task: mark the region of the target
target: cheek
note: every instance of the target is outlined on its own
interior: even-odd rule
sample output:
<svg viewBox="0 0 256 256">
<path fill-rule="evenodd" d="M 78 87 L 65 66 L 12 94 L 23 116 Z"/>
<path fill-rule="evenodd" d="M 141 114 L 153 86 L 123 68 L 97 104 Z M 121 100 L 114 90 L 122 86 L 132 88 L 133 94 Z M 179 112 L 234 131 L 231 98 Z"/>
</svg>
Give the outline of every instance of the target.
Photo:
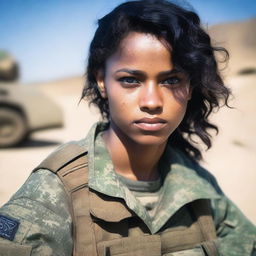
<svg viewBox="0 0 256 256">
<path fill-rule="evenodd" d="M 186 112 L 188 100 L 186 96 L 185 98 L 184 95 L 178 90 L 173 93 L 170 98 L 165 100 L 168 100 L 168 103 L 166 107 L 166 111 L 168 112 L 168 116 L 173 119 L 174 122 L 177 123 L 181 122 Z"/>
<path fill-rule="evenodd" d="M 178 114 L 181 118 L 182 120 L 186 112 L 188 100 L 183 98 L 180 99 L 179 99 L 176 101 L 177 105 L 177 112 Z"/>
<path fill-rule="evenodd" d="M 184 86 L 177 88 L 173 90 L 173 96 L 176 101 L 181 105 L 187 105 L 187 103 L 191 96 L 190 94 L 190 90 L 189 86 Z"/>
<path fill-rule="evenodd" d="M 126 101 L 122 95 L 120 95 L 117 91 L 114 93 L 110 92 L 108 96 L 108 100 L 110 115 L 111 117 L 117 119 L 121 119 L 128 115 L 128 111 L 130 108 L 129 104 Z"/>
<path fill-rule="evenodd" d="M 111 86 L 107 87 L 107 93 L 108 101 L 110 112 L 118 114 L 124 116 L 130 113 L 134 109 L 136 108 L 136 94 L 132 93 L 129 93 L 121 88 L 117 85 L 118 86 Z"/>
</svg>

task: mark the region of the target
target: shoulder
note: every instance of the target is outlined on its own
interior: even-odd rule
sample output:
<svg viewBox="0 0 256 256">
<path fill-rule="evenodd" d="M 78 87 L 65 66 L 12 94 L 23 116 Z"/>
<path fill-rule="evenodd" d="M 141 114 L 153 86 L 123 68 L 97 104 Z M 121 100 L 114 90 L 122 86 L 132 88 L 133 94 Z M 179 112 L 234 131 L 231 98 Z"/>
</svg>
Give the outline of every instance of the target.
<svg viewBox="0 0 256 256">
<path fill-rule="evenodd" d="M 72 251 L 72 220 L 70 210 L 70 201 L 62 182 L 59 177 L 55 172 L 62 166 L 71 161 L 81 154 L 87 154 L 86 143 L 84 139 L 80 141 L 75 141 L 64 144 L 59 147 L 44 160 L 31 174 L 22 186 L 12 197 L 7 203 L 0 208 L 0 215 L 3 221 L 7 220 L 17 224 L 17 230 L 13 231 L 11 237 L 0 235 L 4 238 L 0 239 L 0 249 L 3 243 L 11 243 L 15 246 L 21 245 L 26 247 L 33 248 L 31 253 L 40 253 L 34 255 L 53 255 L 53 252 L 59 252 L 55 255 L 70 255 Z"/>
<path fill-rule="evenodd" d="M 21 201 L 26 199 L 36 203 L 40 204 L 59 215 L 65 215 L 62 217 L 66 217 L 67 213 L 67 204 L 66 193 L 62 184 L 60 180 L 57 175 L 46 169 L 40 169 L 32 173 L 23 185 L 13 196 L 9 202 L 16 202 L 17 200 Z"/>
<path fill-rule="evenodd" d="M 17 223 L 17 230 L 12 231 L 13 239 L 4 239 L 4 243 L 12 241 L 16 245 L 23 245 L 32 247 L 34 251 L 38 253 L 47 252 L 45 255 L 51 255 L 54 250 L 61 252 L 66 251 L 70 252 L 72 247 L 71 226 L 72 221 L 69 209 L 69 200 L 62 184 L 58 177 L 53 173 L 48 170 L 41 169 L 36 172 L 32 173 L 23 185 L 12 197 L 7 203 L 0 208 L 0 215 L 4 218 L 10 219 L 13 223 Z M 57 255 L 66 255 L 61 253 Z"/>
<path fill-rule="evenodd" d="M 55 215 L 59 217 L 64 219 L 69 218 L 69 202 L 66 193 L 62 184 L 58 177 L 47 169 L 41 169 L 36 172 L 32 173 L 23 185 L 0 210 L 0 212 L 5 212 L 15 218 L 18 217 L 18 218 L 22 216 L 22 219 L 26 219 L 32 222 L 37 219 L 43 212 L 50 212 Z"/>
<path fill-rule="evenodd" d="M 87 143 L 85 139 L 78 141 L 73 141 L 63 144 L 54 151 L 36 167 L 33 171 L 34 172 L 40 169 L 47 169 L 56 172 L 61 168 L 78 157 L 84 155 L 88 154 Z"/>
<path fill-rule="evenodd" d="M 189 157 L 181 151 L 175 148 L 171 148 L 172 153 L 174 156 L 176 162 L 185 167 L 189 169 L 197 175 L 193 177 L 197 177 L 202 179 L 206 182 L 211 185 L 218 194 L 223 195 L 223 193 L 216 179 L 212 173 L 203 167 L 200 163 Z"/>
<path fill-rule="evenodd" d="M 211 173 L 198 163 L 194 161 L 181 152 L 177 150 L 176 152 L 180 158 L 179 161 L 182 161 L 184 166 L 194 170 L 198 176 L 204 179 L 207 183 L 211 185 L 220 196 L 220 197 L 211 200 L 211 206 L 213 217 L 215 223 L 217 234 L 219 241 L 220 250 L 224 255 L 228 255 L 231 247 L 237 252 L 239 251 L 247 252 L 242 255 L 248 255 L 253 250 L 252 247 L 256 237 L 256 230 L 255 226 L 251 223 L 241 211 L 222 191 L 218 184 L 217 180 Z M 234 244 L 236 239 L 239 243 Z M 249 246 L 246 248 L 247 244 Z"/>
</svg>

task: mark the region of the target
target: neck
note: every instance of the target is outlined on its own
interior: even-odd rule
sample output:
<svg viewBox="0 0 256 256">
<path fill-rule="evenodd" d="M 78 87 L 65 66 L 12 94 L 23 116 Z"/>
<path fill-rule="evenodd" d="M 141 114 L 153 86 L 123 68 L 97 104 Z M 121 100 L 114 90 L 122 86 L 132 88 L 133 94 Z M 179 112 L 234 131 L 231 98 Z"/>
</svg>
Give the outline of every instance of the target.
<svg viewBox="0 0 256 256">
<path fill-rule="evenodd" d="M 166 143 L 159 145 L 142 145 L 135 142 L 128 138 L 123 139 L 118 136 L 114 130 L 110 127 L 104 134 L 103 137 L 110 155 L 116 172 L 125 177 L 134 180 L 139 180 L 150 181 L 155 180 L 159 177 L 158 166 L 158 162 L 164 151 Z"/>
</svg>

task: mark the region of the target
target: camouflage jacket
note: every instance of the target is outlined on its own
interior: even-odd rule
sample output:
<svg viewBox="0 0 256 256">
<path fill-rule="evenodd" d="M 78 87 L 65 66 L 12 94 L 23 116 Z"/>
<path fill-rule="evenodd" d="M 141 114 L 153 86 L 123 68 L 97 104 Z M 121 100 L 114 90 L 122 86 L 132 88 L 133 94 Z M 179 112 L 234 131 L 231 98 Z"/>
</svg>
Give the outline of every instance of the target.
<svg viewBox="0 0 256 256">
<path fill-rule="evenodd" d="M 159 202 L 157 216 L 152 220 L 146 210 L 130 191 L 118 178 L 115 172 L 109 155 L 104 145 L 103 138 L 98 136 L 105 125 L 99 124 L 93 126 L 86 138 L 76 143 L 88 149 L 89 167 L 89 187 L 97 191 L 113 197 L 123 198 L 129 208 L 141 218 L 153 234 L 158 232 L 175 212 L 186 204 L 195 200 L 206 198 L 211 199 L 211 205 L 218 238 L 218 246 L 220 255 L 229 256 L 243 256 L 256 255 L 256 229 L 239 210 L 222 192 L 213 176 L 197 164 L 193 163 L 180 152 L 171 148 L 167 147 L 160 165 L 160 169 L 164 178 L 161 200 Z M 67 256 L 72 254 L 73 243 L 72 238 L 72 221 L 69 209 L 69 203 L 63 186 L 57 175 L 45 169 L 41 169 L 36 172 L 32 173 L 25 183 L 0 210 L 0 256 L 13 255 L 25 256 L 30 255 L 50 255 Z M 11 227 L 11 232 L 7 233 L 5 226 Z"/>
</svg>

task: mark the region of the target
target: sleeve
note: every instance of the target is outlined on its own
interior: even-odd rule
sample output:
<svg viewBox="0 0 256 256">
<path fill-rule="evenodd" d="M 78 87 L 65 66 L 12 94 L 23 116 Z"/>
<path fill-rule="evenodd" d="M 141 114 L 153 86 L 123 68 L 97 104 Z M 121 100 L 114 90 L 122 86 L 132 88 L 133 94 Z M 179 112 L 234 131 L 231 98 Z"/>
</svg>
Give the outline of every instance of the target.
<svg viewBox="0 0 256 256">
<path fill-rule="evenodd" d="M 228 199 L 219 186 L 214 176 L 206 170 L 201 166 L 196 165 L 196 169 L 200 171 L 200 173 L 212 186 L 219 196 L 219 199 L 212 199 L 211 202 L 212 211 L 218 239 L 217 238 L 217 242 L 218 250 L 221 256 L 256 256 L 256 227 L 250 222 L 236 205 L 232 201 Z"/>
<path fill-rule="evenodd" d="M 212 200 L 213 215 L 217 233 L 218 240 L 217 240 L 219 251 L 221 256 L 256 256 L 256 228 L 243 214 L 235 205 L 232 201 L 231 201 L 224 195 L 219 199 Z"/>
<path fill-rule="evenodd" d="M 0 208 L 0 256 L 5 255 L 20 255 L 25 256 L 29 255 L 34 256 L 46 255 L 69 256 L 72 254 L 73 241 L 72 243 L 72 219 L 69 210 L 69 201 L 63 185 L 57 176 L 46 169 L 41 169 L 32 174 L 24 184 L 8 202 Z"/>
</svg>

